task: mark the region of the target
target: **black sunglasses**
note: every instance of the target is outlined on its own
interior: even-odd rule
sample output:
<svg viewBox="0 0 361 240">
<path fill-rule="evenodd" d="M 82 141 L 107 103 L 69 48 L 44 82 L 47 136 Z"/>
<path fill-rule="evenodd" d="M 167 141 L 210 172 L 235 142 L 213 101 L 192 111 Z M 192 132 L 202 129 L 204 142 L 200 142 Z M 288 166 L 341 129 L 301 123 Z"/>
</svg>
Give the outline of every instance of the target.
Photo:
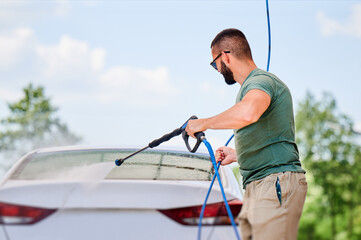
<svg viewBox="0 0 361 240">
<path fill-rule="evenodd" d="M 226 53 L 230 53 L 230 51 L 224 51 L 222 52 L 215 58 L 213 60 L 210 64 L 214 69 L 218 71 L 217 66 L 215 61 L 221 56 L 223 52 Z"/>
</svg>

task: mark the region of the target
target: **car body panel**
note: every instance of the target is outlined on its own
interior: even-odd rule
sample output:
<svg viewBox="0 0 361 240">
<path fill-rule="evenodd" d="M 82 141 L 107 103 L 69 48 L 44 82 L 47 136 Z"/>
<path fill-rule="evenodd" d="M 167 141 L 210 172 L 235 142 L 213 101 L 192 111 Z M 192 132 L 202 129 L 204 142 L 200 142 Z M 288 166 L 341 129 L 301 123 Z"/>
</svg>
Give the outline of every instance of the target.
<svg viewBox="0 0 361 240">
<path fill-rule="evenodd" d="M 8 240 L 8 238 L 7 238 L 4 226 L 0 225 L 0 240 Z"/>
<path fill-rule="evenodd" d="M 37 207 L 52 208 L 88 208 L 92 207 L 97 208 L 148 208 L 163 209 L 199 205 L 203 203 L 209 187 L 209 182 L 187 182 L 181 181 L 177 182 L 165 181 L 122 180 L 121 182 L 114 180 L 105 180 L 101 182 L 88 183 L 64 182 L 54 182 L 52 183 L 39 181 L 30 184 L 25 181 L 12 180 L 2 186 L 0 193 L 0 202 L 7 202 L 22 205 L 29 205 Z M 207 203 L 212 203 L 219 202 L 223 200 L 218 184 L 215 183 L 212 193 Z M 235 199 L 238 195 L 232 193 L 231 191 L 227 191 L 227 199 Z M 140 201 L 138 200 L 146 197 L 146 201 Z M 183 198 L 178 198 L 181 191 Z"/>
<path fill-rule="evenodd" d="M 29 227 L 9 226 L 7 228 L 10 239 L 45 240 L 74 240 L 85 239 L 89 240 L 110 239 L 125 239 L 130 240 L 149 239 L 166 240 L 171 239 L 175 240 L 196 239 L 198 228 L 193 226 L 185 226 L 169 220 L 167 217 L 153 210 L 132 209 L 126 210 L 119 209 L 97 210 L 68 210 L 64 209 L 57 212 L 49 217 L 48 221 L 43 221 Z M 227 226 L 218 226 L 215 228 L 207 226 L 202 228 L 202 236 L 211 236 L 205 239 L 231 239 L 235 236 L 233 231 Z M 101 221 L 96 219 L 103 219 Z"/>
</svg>

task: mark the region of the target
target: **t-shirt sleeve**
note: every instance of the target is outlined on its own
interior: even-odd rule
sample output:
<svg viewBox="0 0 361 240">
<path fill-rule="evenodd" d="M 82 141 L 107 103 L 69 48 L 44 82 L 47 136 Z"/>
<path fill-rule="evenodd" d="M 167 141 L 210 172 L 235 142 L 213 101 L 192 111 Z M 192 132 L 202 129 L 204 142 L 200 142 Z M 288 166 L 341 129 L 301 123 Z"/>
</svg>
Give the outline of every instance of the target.
<svg viewBox="0 0 361 240">
<path fill-rule="evenodd" d="M 258 76 L 253 79 L 245 87 L 242 95 L 245 96 L 250 90 L 257 89 L 261 90 L 265 92 L 269 95 L 271 99 L 274 97 L 275 91 L 275 86 L 274 81 L 271 77 L 262 75 L 260 76 Z"/>
</svg>

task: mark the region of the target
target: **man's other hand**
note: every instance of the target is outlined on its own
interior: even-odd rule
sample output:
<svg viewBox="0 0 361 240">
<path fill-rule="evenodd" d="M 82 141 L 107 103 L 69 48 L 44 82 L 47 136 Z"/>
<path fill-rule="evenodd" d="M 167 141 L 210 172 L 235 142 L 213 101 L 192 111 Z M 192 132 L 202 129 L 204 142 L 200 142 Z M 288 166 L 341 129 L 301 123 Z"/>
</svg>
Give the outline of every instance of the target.
<svg viewBox="0 0 361 240">
<path fill-rule="evenodd" d="M 234 162 L 237 162 L 237 155 L 235 149 L 226 146 L 222 146 L 216 150 L 215 156 L 217 164 L 220 160 L 221 161 L 221 165 L 227 165 Z"/>
</svg>

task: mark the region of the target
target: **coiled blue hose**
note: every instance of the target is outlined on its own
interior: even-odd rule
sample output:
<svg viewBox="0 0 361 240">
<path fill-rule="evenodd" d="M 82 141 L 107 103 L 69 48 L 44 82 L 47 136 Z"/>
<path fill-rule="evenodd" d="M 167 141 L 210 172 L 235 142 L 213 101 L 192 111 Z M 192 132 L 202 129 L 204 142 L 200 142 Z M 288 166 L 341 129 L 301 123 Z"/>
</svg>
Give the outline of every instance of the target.
<svg viewBox="0 0 361 240">
<path fill-rule="evenodd" d="M 213 150 L 209 142 L 204 138 L 203 141 L 210 155 L 211 159 L 213 165 L 215 170 L 215 174 L 212 180 L 211 184 L 207 193 L 205 201 L 202 207 L 199 219 L 198 230 L 198 240 L 202 239 L 201 238 L 201 230 L 203 217 L 207 201 L 214 183 L 216 177 L 217 177 L 221 191 L 224 201 L 226 209 L 232 225 L 234 229 L 237 238 L 238 240 L 242 239 L 240 238 L 236 223 L 235 224 L 234 218 L 226 198 L 223 186 L 218 172 L 220 165 L 221 162 L 217 163 L 219 164 L 217 165 Z M 232 138 L 232 137 L 228 140 L 227 145 Z"/>
</svg>

